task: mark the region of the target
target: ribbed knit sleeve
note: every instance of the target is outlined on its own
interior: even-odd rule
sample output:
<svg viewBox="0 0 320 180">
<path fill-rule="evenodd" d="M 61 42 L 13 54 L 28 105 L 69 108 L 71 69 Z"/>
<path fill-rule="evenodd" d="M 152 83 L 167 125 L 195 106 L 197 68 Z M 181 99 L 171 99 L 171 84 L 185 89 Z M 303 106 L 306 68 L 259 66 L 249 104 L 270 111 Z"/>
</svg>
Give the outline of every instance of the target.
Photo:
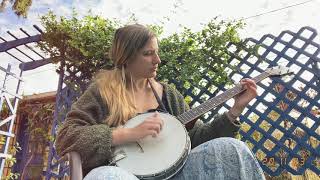
<svg viewBox="0 0 320 180">
<path fill-rule="evenodd" d="M 59 130 L 57 135 L 56 144 L 57 153 L 60 155 L 64 155 L 66 153 L 71 151 L 75 151 L 79 153 L 81 157 L 83 169 L 85 174 L 91 169 L 100 165 L 106 164 L 112 155 L 111 149 L 112 135 L 112 131 L 110 127 L 103 122 L 106 117 L 107 110 L 106 106 L 101 97 L 96 85 L 93 82 L 78 100 L 72 105 L 71 110 L 67 114 L 66 118 L 62 126 Z"/>
<path fill-rule="evenodd" d="M 214 117 L 212 121 L 208 123 L 203 123 L 200 119 L 199 121 L 198 119 L 193 128 L 189 131 L 189 135 L 191 139 L 192 147 L 193 148 L 207 141 L 211 140 L 215 138 L 224 137 L 235 137 L 235 136 L 240 128 L 240 123 L 232 123 L 228 118 L 225 113 L 222 114 L 218 114 Z"/>
<path fill-rule="evenodd" d="M 204 123 L 200 120 L 197 120 L 193 127 L 189 132 L 189 135 L 191 139 L 192 148 L 193 148 L 207 141 L 220 137 L 234 137 L 240 128 L 240 123 L 235 122 L 233 123 L 229 120 L 225 113 L 221 114 L 214 116 L 213 120 L 208 123 Z M 168 85 L 164 84 L 165 90 L 167 97 L 169 113 L 178 116 L 183 113 L 190 109 L 188 104 L 185 101 L 183 96 L 174 88 Z"/>
</svg>

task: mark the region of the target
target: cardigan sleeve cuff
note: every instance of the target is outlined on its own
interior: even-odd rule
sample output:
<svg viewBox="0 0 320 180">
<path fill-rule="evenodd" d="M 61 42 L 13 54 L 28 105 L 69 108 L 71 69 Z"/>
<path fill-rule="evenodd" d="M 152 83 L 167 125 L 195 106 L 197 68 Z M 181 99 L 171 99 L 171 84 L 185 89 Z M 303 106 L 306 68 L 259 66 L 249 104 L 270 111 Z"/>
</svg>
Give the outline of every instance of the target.
<svg viewBox="0 0 320 180">
<path fill-rule="evenodd" d="M 226 113 L 226 112 L 217 117 L 217 122 L 216 122 L 213 124 L 212 125 L 220 128 L 219 131 L 220 136 L 225 137 L 234 137 L 235 135 L 239 130 L 241 126 L 241 123 L 238 121 L 236 121 L 232 122 L 228 117 Z"/>
</svg>

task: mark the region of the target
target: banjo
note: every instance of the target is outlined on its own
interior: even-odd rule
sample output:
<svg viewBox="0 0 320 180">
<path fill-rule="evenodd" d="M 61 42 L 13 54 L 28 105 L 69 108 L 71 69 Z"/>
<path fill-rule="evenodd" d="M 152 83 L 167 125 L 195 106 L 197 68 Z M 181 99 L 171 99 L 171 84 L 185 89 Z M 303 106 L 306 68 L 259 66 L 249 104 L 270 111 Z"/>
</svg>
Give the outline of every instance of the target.
<svg viewBox="0 0 320 180">
<path fill-rule="evenodd" d="M 185 125 L 189 122 L 195 119 L 243 91 L 242 86 L 239 83 L 232 88 L 217 96 L 208 100 L 200 105 L 176 117 L 166 113 L 159 112 L 160 117 L 164 120 L 164 124 L 162 130 L 156 138 L 148 136 L 136 142 L 115 146 L 114 157 L 111 163 L 132 173 L 138 178 L 143 180 L 156 179 L 168 179 L 181 170 L 186 161 L 191 149 L 191 143 Z M 266 69 L 266 71 L 253 78 L 256 83 L 270 76 L 276 76 L 285 75 L 291 73 L 288 68 L 279 66 Z M 152 116 L 153 113 L 145 113 L 136 116 L 128 121 L 124 126 L 126 128 L 131 128 L 136 126 L 143 122 L 147 117 Z"/>
</svg>

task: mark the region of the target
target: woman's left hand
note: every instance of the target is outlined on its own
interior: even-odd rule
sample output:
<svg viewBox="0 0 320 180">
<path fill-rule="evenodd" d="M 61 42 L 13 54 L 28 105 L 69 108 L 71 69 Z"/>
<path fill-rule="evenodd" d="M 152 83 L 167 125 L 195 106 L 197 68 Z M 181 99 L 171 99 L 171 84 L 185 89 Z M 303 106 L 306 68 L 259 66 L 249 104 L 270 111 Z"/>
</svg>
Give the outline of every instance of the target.
<svg viewBox="0 0 320 180">
<path fill-rule="evenodd" d="M 240 83 L 245 90 L 241 93 L 235 96 L 234 99 L 235 101 L 233 107 L 228 111 L 232 111 L 230 113 L 235 116 L 240 116 L 240 115 L 249 102 L 257 96 L 257 86 L 255 82 L 251 79 L 246 79 L 248 78 L 241 80 Z"/>
</svg>

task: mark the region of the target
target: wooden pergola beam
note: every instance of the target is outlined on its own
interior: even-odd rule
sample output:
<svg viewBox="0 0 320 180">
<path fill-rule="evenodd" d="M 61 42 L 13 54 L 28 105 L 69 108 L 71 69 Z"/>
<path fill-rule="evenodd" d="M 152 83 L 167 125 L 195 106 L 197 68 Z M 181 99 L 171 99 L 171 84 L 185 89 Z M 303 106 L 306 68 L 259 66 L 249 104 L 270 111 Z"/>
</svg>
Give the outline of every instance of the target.
<svg viewBox="0 0 320 180">
<path fill-rule="evenodd" d="M 26 71 L 31 70 L 44 65 L 48 64 L 52 62 L 52 59 L 50 58 L 46 58 L 44 59 L 33 61 L 22 63 L 19 65 L 19 67 L 22 71 Z"/>
<path fill-rule="evenodd" d="M 41 35 L 39 34 L 37 35 L 32 36 L 19 39 L 5 42 L 0 43 L 0 52 L 4 52 L 10 49 L 17 47 L 21 45 L 27 44 L 33 42 L 37 42 L 41 40 Z"/>
</svg>

